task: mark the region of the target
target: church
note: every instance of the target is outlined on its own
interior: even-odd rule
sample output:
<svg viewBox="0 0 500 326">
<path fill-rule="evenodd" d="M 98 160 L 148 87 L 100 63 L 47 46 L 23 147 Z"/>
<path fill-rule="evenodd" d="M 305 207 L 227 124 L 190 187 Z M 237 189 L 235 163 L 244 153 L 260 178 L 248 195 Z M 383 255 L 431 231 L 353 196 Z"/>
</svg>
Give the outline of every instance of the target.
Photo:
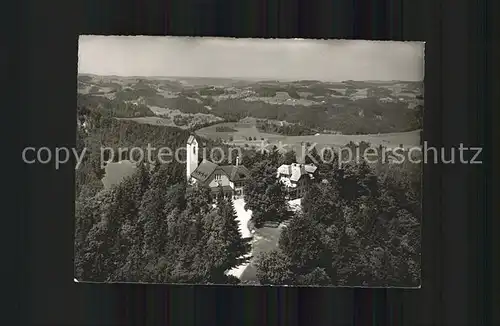
<svg viewBox="0 0 500 326">
<path fill-rule="evenodd" d="M 247 168 L 239 164 L 239 156 L 236 160 L 236 165 L 219 165 L 204 159 L 199 164 L 199 151 L 198 142 L 192 134 L 187 141 L 186 150 L 187 154 L 186 158 L 186 176 L 189 185 L 204 185 L 209 187 L 213 193 L 218 193 L 222 187 L 223 194 L 237 199 L 243 195 L 243 188 L 251 175 Z"/>
</svg>

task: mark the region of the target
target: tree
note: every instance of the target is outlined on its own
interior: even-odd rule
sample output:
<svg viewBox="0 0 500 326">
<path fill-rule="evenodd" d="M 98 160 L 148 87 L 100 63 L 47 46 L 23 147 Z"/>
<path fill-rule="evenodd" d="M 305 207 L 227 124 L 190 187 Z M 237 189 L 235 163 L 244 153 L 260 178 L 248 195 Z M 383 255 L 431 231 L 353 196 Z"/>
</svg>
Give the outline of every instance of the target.
<svg viewBox="0 0 500 326">
<path fill-rule="evenodd" d="M 188 274 L 191 281 L 222 284 L 223 283 L 233 283 L 237 280 L 230 278 L 224 274 L 229 270 L 249 260 L 248 254 L 250 251 L 249 239 L 242 239 L 236 218 L 236 213 L 231 200 L 223 196 L 218 196 L 217 201 L 217 207 L 201 218 L 192 219 L 191 224 L 187 227 L 186 231 L 188 235 L 186 245 L 179 260 L 184 262 L 182 269 Z M 179 274 L 179 270 L 175 273 Z"/>
<path fill-rule="evenodd" d="M 287 151 L 281 155 L 279 162 L 279 164 L 280 166 L 284 164 L 289 165 L 296 162 L 296 155 L 295 151 L 291 150 L 289 151 Z"/>
<path fill-rule="evenodd" d="M 286 220 L 291 217 L 287 202 L 285 198 L 285 193 L 283 185 L 279 181 L 275 181 L 275 183 L 271 184 L 266 190 L 264 197 L 264 201 L 263 212 L 262 216 L 264 221 L 282 222 Z"/>
<path fill-rule="evenodd" d="M 283 187 L 276 177 L 276 169 L 272 167 L 269 160 L 265 160 L 257 163 L 251 171 L 251 178 L 247 184 L 244 191 L 245 201 L 245 209 L 252 210 L 252 218 L 255 223 L 256 227 L 260 227 L 264 223 L 268 221 L 276 221 L 280 222 L 289 218 L 288 206 L 285 199 L 285 195 Z"/>
<path fill-rule="evenodd" d="M 140 206 L 139 215 L 139 223 L 144 226 L 143 243 L 143 254 L 147 257 L 156 257 L 160 252 L 162 243 L 165 236 L 164 227 L 165 216 L 164 212 L 168 177 L 169 179 L 168 171 L 164 165 L 160 165 L 155 168 L 149 188 L 144 195 Z"/>
<path fill-rule="evenodd" d="M 296 283 L 301 285 L 322 286 L 331 285 L 332 281 L 330 277 L 326 271 L 325 268 L 317 267 L 310 272 L 304 275 L 299 276 L 296 282 Z"/>
<path fill-rule="evenodd" d="M 204 214 L 209 212 L 212 208 L 213 199 L 210 188 L 204 185 L 195 185 L 194 187 L 190 188 L 190 190 L 186 195 L 186 209 L 192 216 L 202 213 Z"/>
<path fill-rule="evenodd" d="M 114 242 L 110 252 L 111 257 L 113 257 L 115 268 L 108 277 L 109 281 L 133 281 L 123 269 L 127 269 L 126 265 L 131 257 L 131 252 L 140 244 L 143 237 L 143 224 L 140 219 L 140 208 L 149 180 L 149 173 L 144 167 L 140 167 L 132 176 L 127 178 L 114 187 L 114 213 L 112 226 L 110 229 L 113 233 L 112 238 Z"/>
<path fill-rule="evenodd" d="M 339 193 L 334 184 L 327 184 L 319 183 L 321 184 L 314 183 L 309 186 L 301 202 L 302 210 L 304 214 L 308 218 L 326 225 L 330 225 L 336 221 L 343 218 L 342 203 Z"/>
<path fill-rule="evenodd" d="M 294 274 L 292 271 L 292 264 L 288 256 L 279 249 L 275 249 L 271 251 L 262 253 L 261 255 L 257 257 L 256 266 L 257 270 L 256 275 L 261 285 L 291 285 L 294 281 Z"/>
<path fill-rule="evenodd" d="M 339 161 L 338 154 L 328 149 L 328 147 L 323 148 L 318 155 L 319 161 L 318 159 L 319 164 L 317 165 L 317 169 L 315 173 L 315 182 L 324 182 L 322 180 L 331 181 L 333 175 L 335 171 L 339 166 Z"/>
<path fill-rule="evenodd" d="M 299 214 L 290 221 L 289 225 L 284 228 L 279 239 L 279 247 L 289 258 L 293 266 L 293 269 L 296 274 L 304 274 L 310 272 L 311 266 L 323 266 L 329 263 L 328 258 L 331 258 L 326 255 L 322 241 L 321 225 L 318 223 L 300 214 Z"/>
<path fill-rule="evenodd" d="M 280 165 L 279 163 L 281 156 L 280 152 L 279 152 L 277 147 L 274 145 L 273 145 L 270 151 L 266 153 L 264 153 L 264 155 L 263 159 L 268 160 L 270 165 L 276 170 L 279 166 Z"/>
<path fill-rule="evenodd" d="M 78 262 L 77 269 L 82 279 L 86 280 L 103 282 L 108 280 L 110 276 L 117 268 L 117 237 L 119 226 L 119 210 L 117 197 L 118 197 L 117 189 L 112 189 L 103 193 L 101 198 L 98 221 L 92 227 L 88 233 L 81 249 L 82 259 Z"/>
<path fill-rule="evenodd" d="M 138 208 L 142 200 L 144 194 L 150 186 L 150 175 L 149 166 L 143 162 L 140 162 L 137 166 L 135 171 L 133 175 L 129 177 L 122 181 L 121 186 L 125 188 L 127 192 L 128 190 L 132 201 L 136 203 Z"/>
<path fill-rule="evenodd" d="M 88 281 L 98 281 L 102 282 L 106 281 L 111 271 L 112 266 L 109 265 L 108 242 L 107 244 L 108 231 L 108 227 L 106 223 L 102 221 L 100 221 L 92 227 L 87 236 L 82 251 L 82 259 L 77 262 L 77 278 L 81 278 Z"/>
<path fill-rule="evenodd" d="M 105 195 L 103 193 L 98 197 L 88 197 L 80 196 L 76 202 L 75 217 L 75 261 L 76 273 L 75 277 L 78 278 L 83 277 L 84 251 L 87 237 L 92 228 L 100 219 L 100 206 L 101 197 Z"/>
<path fill-rule="evenodd" d="M 170 187 L 166 192 L 165 197 L 165 201 L 164 212 L 166 215 L 170 213 L 176 209 L 183 211 L 186 207 L 186 189 L 184 183 L 179 184 L 175 184 Z"/>
<path fill-rule="evenodd" d="M 254 166 L 250 171 L 250 175 L 251 177 L 245 187 L 244 193 L 245 203 L 245 210 L 257 210 L 262 209 L 261 202 L 262 196 L 270 185 L 276 183 L 276 170 L 271 166 L 269 161 L 266 160 L 262 161 L 257 161 Z"/>
<path fill-rule="evenodd" d="M 149 179 L 148 173 L 141 165 L 134 175 L 124 180 L 110 190 L 104 190 L 92 197 L 85 199 L 85 192 L 82 191 L 77 202 L 76 226 L 77 236 L 75 240 L 77 274 L 81 275 L 90 280 L 122 280 L 123 273 L 122 267 L 126 262 L 135 241 L 142 238 L 137 229 L 137 215 L 142 195 L 148 185 Z M 97 261 L 95 257 L 100 257 L 101 262 Z"/>
<path fill-rule="evenodd" d="M 309 164 L 320 165 L 323 161 L 316 148 L 317 147 L 313 147 L 309 152 L 310 153 L 306 152 L 309 150 L 310 144 L 308 143 L 304 153 L 303 154 L 305 164 Z"/>
<path fill-rule="evenodd" d="M 113 280 L 120 281 L 134 282 L 141 281 L 144 262 L 144 258 L 142 254 L 144 233 L 144 222 L 140 217 L 140 210 L 144 196 L 150 186 L 150 178 L 149 167 L 142 163 L 138 165 L 134 174 L 116 186 L 124 190 L 119 205 L 124 209 L 122 212 L 123 218 L 121 219 L 119 236 L 122 249 L 121 261 L 120 266 L 112 275 Z"/>
<path fill-rule="evenodd" d="M 302 214 L 293 217 L 281 233 L 278 249 L 280 254 L 264 260 L 268 264 L 271 260 L 285 277 L 271 277 L 273 268 L 265 264 L 258 265 L 258 274 L 263 283 L 286 279 L 294 284 L 311 285 L 328 285 L 413 286 L 419 285 L 420 273 L 420 213 L 417 186 L 412 180 L 418 177 L 416 173 L 405 173 L 410 170 L 401 166 L 390 167 L 388 176 L 382 179 L 376 176 L 373 169 L 363 161 L 359 164 L 347 164 L 332 172 L 329 184 L 319 183 L 310 186 L 302 202 Z"/>
<path fill-rule="evenodd" d="M 376 197 L 379 195 L 378 190 L 378 179 L 373 170 L 363 159 L 359 163 L 351 162 L 344 165 L 341 168 L 334 171 L 333 176 L 332 184 L 336 185 L 342 199 L 349 201 L 353 201 L 362 196 L 371 196 Z"/>
<path fill-rule="evenodd" d="M 174 266 L 171 276 L 173 280 L 185 283 L 199 283 L 209 280 L 209 261 L 204 258 L 203 254 L 206 249 L 206 237 L 204 231 L 206 227 L 204 219 L 207 216 L 200 213 L 194 214 L 185 209 L 179 220 L 178 226 L 179 237 L 183 237 L 180 243 L 176 244 L 178 248 L 173 262 Z M 214 214 L 209 212 L 208 214 Z"/>
<path fill-rule="evenodd" d="M 243 239 L 236 219 L 237 215 L 232 200 L 224 197 L 218 202 L 217 210 L 211 223 L 210 236 L 208 240 L 209 249 L 211 244 L 218 244 L 219 255 L 222 255 L 224 262 L 225 263 L 219 264 L 224 271 L 226 271 L 248 261 L 248 257 L 246 257 L 250 251 L 250 238 Z"/>
</svg>

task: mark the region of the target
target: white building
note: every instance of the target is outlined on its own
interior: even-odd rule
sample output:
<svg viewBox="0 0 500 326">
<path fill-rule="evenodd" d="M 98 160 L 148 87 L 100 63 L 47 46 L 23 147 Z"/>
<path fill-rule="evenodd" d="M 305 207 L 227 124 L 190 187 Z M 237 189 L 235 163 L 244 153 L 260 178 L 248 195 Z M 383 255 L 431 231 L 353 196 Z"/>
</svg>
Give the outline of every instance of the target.
<svg viewBox="0 0 500 326">
<path fill-rule="evenodd" d="M 277 176 L 282 184 L 284 184 L 290 198 L 291 199 L 302 197 L 305 193 L 307 185 L 314 179 L 314 175 L 317 169 L 317 167 L 313 164 L 305 164 L 293 163 L 289 165 L 282 165 L 278 168 L 277 172 Z"/>
<path fill-rule="evenodd" d="M 188 139 L 186 147 L 187 156 L 186 157 L 186 176 L 189 182 L 192 173 L 194 172 L 198 165 L 198 143 L 195 137 L 191 135 Z"/>
</svg>

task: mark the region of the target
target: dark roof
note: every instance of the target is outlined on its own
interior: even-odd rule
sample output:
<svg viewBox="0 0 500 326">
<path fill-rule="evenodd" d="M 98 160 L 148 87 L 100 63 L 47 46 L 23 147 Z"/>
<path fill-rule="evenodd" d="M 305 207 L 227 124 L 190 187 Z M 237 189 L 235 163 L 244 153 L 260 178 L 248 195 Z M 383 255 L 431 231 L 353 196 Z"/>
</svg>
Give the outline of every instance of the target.
<svg viewBox="0 0 500 326">
<path fill-rule="evenodd" d="M 244 166 L 238 165 L 240 166 L 231 165 L 219 166 L 212 162 L 205 160 L 204 159 L 192 173 L 191 176 L 192 177 L 199 181 L 204 182 L 218 169 L 222 170 L 223 173 L 227 175 L 230 181 L 240 181 L 245 180 L 249 178 L 250 174 L 249 170 Z"/>
<path fill-rule="evenodd" d="M 226 174 L 232 182 L 237 181 L 245 180 L 249 178 L 250 174 L 249 170 L 244 166 L 238 165 L 239 166 L 231 165 L 225 165 L 227 166 L 222 166 L 220 167 Z"/>
<path fill-rule="evenodd" d="M 218 166 L 218 165 L 209 161 L 205 160 L 204 159 L 192 173 L 191 176 L 192 177 L 202 182 L 206 181 L 208 178 L 214 171 Z"/>
</svg>

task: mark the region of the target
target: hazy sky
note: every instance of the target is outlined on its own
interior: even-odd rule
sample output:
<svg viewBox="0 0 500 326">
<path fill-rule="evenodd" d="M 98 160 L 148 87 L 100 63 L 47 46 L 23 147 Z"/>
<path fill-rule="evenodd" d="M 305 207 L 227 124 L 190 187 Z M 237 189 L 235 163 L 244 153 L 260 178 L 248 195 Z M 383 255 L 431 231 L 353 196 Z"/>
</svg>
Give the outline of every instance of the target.
<svg viewBox="0 0 500 326">
<path fill-rule="evenodd" d="M 102 75 L 135 76 L 226 77 L 256 79 L 274 79 L 291 80 L 308 79 L 328 81 L 357 80 L 389 80 L 422 81 L 424 72 L 424 44 L 419 42 L 366 41 L 348 40 L 297 40 L 292 39 L 280 40 L 183 37 L 113 36 L 81 36 L 79 42 L 79 57 L 78 72 Z"/>
</svg>

